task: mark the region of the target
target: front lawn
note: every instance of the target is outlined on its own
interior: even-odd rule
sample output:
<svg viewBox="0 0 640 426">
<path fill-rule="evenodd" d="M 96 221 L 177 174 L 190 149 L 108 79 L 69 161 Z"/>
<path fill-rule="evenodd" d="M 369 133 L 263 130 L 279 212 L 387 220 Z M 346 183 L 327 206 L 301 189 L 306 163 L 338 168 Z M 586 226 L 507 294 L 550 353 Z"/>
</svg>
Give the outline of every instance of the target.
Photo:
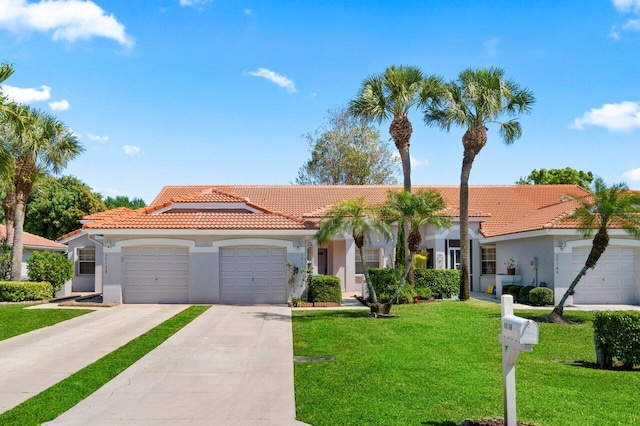
<svg viewBox="0 0 640 426">
<path fill-rule="evenodd" d="M 468 301 L 395 306 L 392 312 L 399 316 L 389 319 L 370 319 L 361 311 L 293 311 L 294 350 L 295 356 L 334 356 L 334 362 L 295 363 L 295 380 L 297 419 L 315 425 L 424 425 L 455 426 L 465 419 L 502 416 L 501 348 L 497 338 L 500 332 L 500 306 L 486 302 Z M 569 318 L 583 323 L 571 326 L 539 323 L 540 335 L 533 352 L 521 354 L 517 364 L 517 407 L 519 420 L 542 425 L 597 425 L 640 424 L 638 397 L 640 393 L 640 371 L 605 371 L 594 368 L 595 357 L 593 344 L 592 313 L 569 313 Z M 515 312 L 519 315 L 531 317 L 525 313 Z"/>
<path fill-rule="evenodd" d="M 0 340 L 3 340 L 38 329 L 52 325 L 93 311 L 91 310 L 69 309 L 24 309 L 30 305 L 19 304 L 14 305 L 4 305 L 0 306 Z"/>
</svg>

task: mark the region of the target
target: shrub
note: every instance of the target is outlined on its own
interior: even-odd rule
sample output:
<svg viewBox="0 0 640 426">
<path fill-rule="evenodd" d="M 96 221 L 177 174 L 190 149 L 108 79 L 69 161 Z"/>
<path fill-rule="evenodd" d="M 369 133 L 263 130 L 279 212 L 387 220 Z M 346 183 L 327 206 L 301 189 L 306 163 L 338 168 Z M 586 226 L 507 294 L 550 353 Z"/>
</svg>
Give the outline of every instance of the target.
<svg viewBox="0 0 640 426">
<path fill-rule="evenodd" d="M 518 296 L 518 301 L 519 299 L 520 303 L 524 303 L 526 304 L 530 303 L 529 296 L 530 291 L 536 288 L 535 286 L 525 286 L 520 288 Z"/>
<path fill-rule="evenodd" d="M 602 368 L 611 368 L 614 364 L 614 360 L 621 364 L 626 368 L 633 368 L 633 364 L 640 365 L 640 312 L 626 311 L 610 311 L 606 312 L 596 312 L 593 323 L 594 329 L 594 336 L 596 355 L 598 365 Z"/>
<path fill-rule="evenodd" d="M 531 304 L 537 306 L 552 305 L 554 301 L 553 291 L 551 289 L 544 287 L 537 287 L 529 292 L 529 300 Z"/>
<path fill-rule="evenodd" d="M 0 246 L 0 280 L 11 280 L 12 258 L 12 254 L 11 250 L 5 239 Z"/>
<path fill-rule="evenodd" d="M 340 303 L 342 297 L 340 281 L 338 277 L 330 275 L 310 275 L 308 278 L 308 302 L 335 302 Z"/>
<path fill-rule="evenodd" d="M 377 297 L 380 303 L 387 303 L 393 294 L 397 289 L 399 285 L 401 276 L 403 272 L 403 268 L 399 267 L 400 268 L 387 268 L 383 269 L 379 268 L 369 268 L 369 275 Z M 405 288 L 410 286 L 405 283 Z"/>
<path fill-rule="evenodd" d="M 47 299 L 51 296 L 51 284 L 47 282 L 22 282 L 0 281 L 0 301 L 12 302 L 16 302 Z"/>
<path fill-rule="evenodd" d="M 418 296 L 422 299 L 428 299 L 432 297 L 433 297 L 433 293 L 431 289 L 428 287 L 420 287 L 416 286 L 416 292 Z"/>
<path fill-rule="evenodd" d="M 29 280 L 33 281 L 50 282 L 53 296 L 67 281 L 73 277 L 73 262 L 63 255 L 47 251 L 34 252 L 27 261 Z"/>
<path fill-rule="evenodd" d="M 430 288 L 431 294 L 437 298 L 441 298 L 443 294 L 447 297 L 459 294 L 460 276 L 460 270 L 440 269 L 416 269 L 414 272 L 416 290 L 419 292 L 424 288 Z"/>
<path fill-rule="evenodd" d="M 502 294 L 509 294 L 509 290 L 512 286 L 513 287 L 515 286 L 510 284 L 508 285 L 503 285 L 502 290 Z"/>
<path fill-rule="evenodd" d="M 513 285 L 509 286 L 507 294 L 513 295 L 513 299 L 514 303 L 516 303 L 520 301 L 519 296 L 520 291 L 522 287 L 518 285 Z"/>
</svg>

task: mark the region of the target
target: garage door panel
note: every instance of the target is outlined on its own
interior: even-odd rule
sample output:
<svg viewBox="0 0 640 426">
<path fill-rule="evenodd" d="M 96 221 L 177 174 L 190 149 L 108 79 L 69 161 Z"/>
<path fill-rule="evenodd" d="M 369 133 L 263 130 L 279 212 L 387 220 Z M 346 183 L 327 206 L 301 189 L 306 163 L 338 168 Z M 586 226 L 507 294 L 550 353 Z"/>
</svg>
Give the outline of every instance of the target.
<svg viewBox="0 0 640 426">
<path fill-rule="evenodd" d="M 155 247 L 144 247 L 142 248 L 126 248 L 123 254 L 124 272 L 123 299 L 125 303 L 188 303 L 188 291 L 189 261 L 188 250 L 183 248 Z"/>
</svg>

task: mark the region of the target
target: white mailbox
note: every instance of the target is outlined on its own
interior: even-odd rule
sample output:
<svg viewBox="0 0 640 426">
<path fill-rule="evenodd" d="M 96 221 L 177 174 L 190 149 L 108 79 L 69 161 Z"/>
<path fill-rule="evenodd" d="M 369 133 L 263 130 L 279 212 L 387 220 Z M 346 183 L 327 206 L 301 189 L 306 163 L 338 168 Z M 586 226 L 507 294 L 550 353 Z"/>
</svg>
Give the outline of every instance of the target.
<svg viewBox="0 0 640 426">
<path fill-rule="evenodd" d="M 522 351 L 532 351 L 532 345 L 538 344 L 538 324 L 534 321 L 512 315 L 505 315 L 502 319 L 502 326 L 501 343 L 506 346 L 513 347 Z"/>
</svg>

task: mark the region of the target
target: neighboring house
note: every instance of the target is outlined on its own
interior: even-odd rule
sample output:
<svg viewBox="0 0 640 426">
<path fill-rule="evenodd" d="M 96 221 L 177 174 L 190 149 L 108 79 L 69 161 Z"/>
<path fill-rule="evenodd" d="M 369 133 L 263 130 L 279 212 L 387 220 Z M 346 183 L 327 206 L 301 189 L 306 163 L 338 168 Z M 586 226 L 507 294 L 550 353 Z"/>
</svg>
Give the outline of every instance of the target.
<svg viewBox="0 0 640 426">
<path fill-rule="evenodd" d="M 67 251 L 67 245 L 52 241 L 39 236 L 24 232 L 23 235 L 23 239 L 24 247 L 22 259 L 22 270 L 21 276 L 24 281 L 28 276 L 27 261 L 34 251 L 53 251 L 62 253 Z M 7 233 L 5 225 L 0 225 L 0 241 L 5 241 Z"/>
<path fill-rule="evenodd" d="M 401 190 L 398 186 L 265 186 L 198 185 L 165 187 L 147 209 L 118 209 L 85 217 L 83 228 L 59 239 L 69 245 L 69 256 L 76 264 L 76 275 L 73 280 L 74 290 L 103 292 L 104 301 L 121 301 L 125 303 L 282 303 L 299 294 L 303 287 L 301 271 L 308 265 L 314 273 L 337 275 L 346 293 L 362 289 L 362 264 L 351 236 L 347 234 L 319 246 L 314 237 L 323 214 L 337 201 L 365 196 L 370 203 L 384 204 L 389 190 Z M 591 246 L 591 240 L 583 240 L 567 216 L 575 207 L 575 203 L 563 199 L 564 194 L 587 195 L 583 188 L 572 185 L 513 185 L 509 186 L 471 186 L 470 192 L 471 291 L 486 292 L 489 286 L 509 281 L 528 285 L 545 285 L 553 289 L 558 301 L 583 264 Z M 569 303 L 639 303 L 640 241 L 614 228 L 609 247 L 595 269 L 588 272 Z M 460 258 L 458 186 L 415 186 L 414 190 L 430 188 L 439 191 L 448 203 L 444 213 L 454 219 L 450 229 L 423 229 L 422 249 L 428 254 L 428 267 L 442 269 L 459 267 Z M 383 267 L 393 265 L 394 242 L 375 240 L 364 250 L 368 266 Z M 507 276 L 505 263 L 512 258 L 518 265 L 515 276 Z"/>
</svg>

